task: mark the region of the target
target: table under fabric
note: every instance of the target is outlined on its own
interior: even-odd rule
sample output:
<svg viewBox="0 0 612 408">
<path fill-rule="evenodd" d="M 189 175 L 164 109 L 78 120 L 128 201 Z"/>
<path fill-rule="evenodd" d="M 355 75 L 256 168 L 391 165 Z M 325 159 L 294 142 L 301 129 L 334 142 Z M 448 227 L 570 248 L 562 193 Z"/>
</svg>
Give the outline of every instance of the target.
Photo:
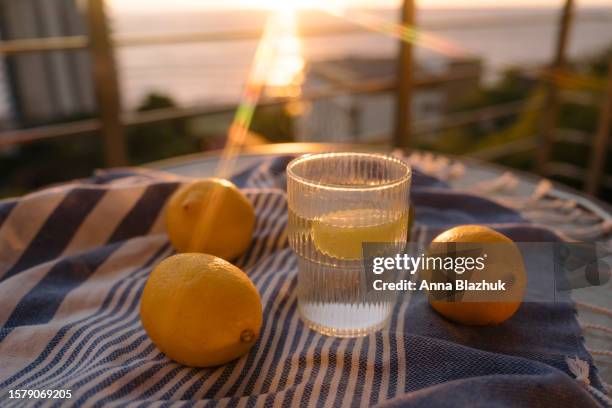
<svg viewBox="0 0 612 408">
<path fill-rule="evenodd" d="M 595 365 L 584 345 L 572 301 L 524 303 L 513 318 L 496 327 L 467 327 L 450 322 L 433 311 L 422 294 L 396 305 L 389 327 L 365 338 L 343 339 L 322 336 L 304 326 L 297 313 L 296 288 L 297 261 L 286 241 L 287 213 L 285 167 L 291 157 L 283 156 L 263 161 L 232 178 L 254 204 L 257 220 L 251 248 L 234 263 L 246 272 L 260 291 L 264 308 L 264 322 L 258 342 L 247 355 L 219 368 L 197 369 L 177 365 L 159 352 L 144 332 L 138 316 L 139 299 L 150 270 L 173 252 L 165 233 L 163 209 L 168 198 L 186 178 L 151 170 L 121 169 L 97 172 L 92 178 L 50 188 L 0 203 L 0 406 L 21 406 L 25 404 L 99 406 L 166 404 L 174 406 L 217 404 L 235 406 L 366 406 L 384 404 L 395 406 L 514 406 L 595 407 L 607 404 Z M 414 170 L 411 197 L 416 216 L 411 240 L 426 243 L 437 233 L 453 225 L 471 223 L 490 225 L 518 241 L 553 241 L 559 239 L 551 231 L 531 225 L 516 212 L 479 196 L 453 190 L 447 184 Z M 70 389 L 73 397 L 68 400 L 9 400 L 9 390 L 17 390 Z M 578 380 L 568 366 L 567 357 L 583 361 L 589 372 Z"/>
</svg>

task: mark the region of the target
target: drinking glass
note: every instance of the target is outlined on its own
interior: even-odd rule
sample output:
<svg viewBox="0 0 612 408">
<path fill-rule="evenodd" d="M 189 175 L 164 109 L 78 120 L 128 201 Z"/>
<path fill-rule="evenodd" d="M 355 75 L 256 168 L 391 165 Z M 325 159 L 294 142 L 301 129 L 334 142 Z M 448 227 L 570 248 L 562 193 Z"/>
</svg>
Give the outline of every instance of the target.
<svg viewBox="0 0 612 408">
<path fill-rule="evenodd" d="M 287 168 L 287 184 L 289 215 L 288 235 L 290 246 L 298 256 L 298 306 L 300 315 L 307 326 L 323 334 L 339 337 L 354 337 L 363 336 L 384 327 L 391 314 L 393 300 L 388 292 L 370 290 L 366 282 L 362 250 L 362 244 L 370 242 L 401 243 L 406 242 L 409 211 L 410 167 L 398 158 L 384 154 L 362 153 L 328 153 L 312 155 L 305 155 L 290 162 Z"/>
</svg>

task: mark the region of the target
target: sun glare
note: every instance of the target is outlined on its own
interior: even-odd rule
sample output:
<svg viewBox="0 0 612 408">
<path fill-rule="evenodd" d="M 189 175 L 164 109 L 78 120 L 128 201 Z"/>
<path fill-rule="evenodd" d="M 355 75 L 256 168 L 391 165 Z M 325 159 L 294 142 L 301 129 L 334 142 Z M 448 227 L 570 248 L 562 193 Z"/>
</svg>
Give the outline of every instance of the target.
<svg viewBox="0 0 612 408">
<path fill-rule="evenodd" d="M 302 52 L 302 43 L 297 31 L 297 14 L 295 10 L 286 8 L 275 12 L 273 19 L 275 25 L 276 37 L 269 40 L 274 42 L 274 46 L 276 51 L 266 79 L 267 93 L 271 96 L 297 96 L 301 91 L 301 87 L 303 80 L 303 73 L 305 64 Z"/>
<path fill-rule="evenodd" d="M 245 7 L 261 8 L 276 11 L 282 11 L 315 10 L 327 10 L 336 11 L 336 12 L 345 8 L 349 5 L 350 0 L 268 0 L 254 0 L 252 1 L 246 0 L 242 2 Z"/>
</svg>

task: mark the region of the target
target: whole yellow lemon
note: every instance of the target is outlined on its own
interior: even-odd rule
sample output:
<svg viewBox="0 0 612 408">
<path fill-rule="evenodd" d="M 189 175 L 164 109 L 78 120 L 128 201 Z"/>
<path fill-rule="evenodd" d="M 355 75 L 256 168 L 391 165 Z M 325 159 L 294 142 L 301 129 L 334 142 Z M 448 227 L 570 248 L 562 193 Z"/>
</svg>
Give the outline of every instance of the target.
<svg viewBox="0 0 612 408">
<path fill-rule="evenodd" d="M 141 320 L 145 330 L 151 339 L 166 356 L 184 365 L 195 367 L 208 367 L 224 364 L 248 352 L 258 338 L 262 322 L 262 307 L 258 291 L 245 273 L 238 268 L 224 260 L 208 254 L 188 253 L 171 256 L 160 263 L 152 272 L 145 286 L 141 301 L 140 312 Z"/>
<path fill-rule="evenodd" d="M 505 289 L 501 291 L 469 291 L 463 292 L 460 301 L 445 301 L 438 293 L 429 291 L 429 303 L 436 311 L 449 319 L 459 323 L 470 325 L 493 325 L 501 323 L 513 316 L 521 305 L 527 279 L 523 260 L 520 250 L 512 240 L 504 235 L 488 227 L 476 225 L 464 225 L 452 228 L 438 235 L 432 242 L 432 248 L 437 243 L 474 243 L 474 249 L 486 250 L 487 259 L 482 270 L 474 270 L 469 277 L 469 282 L 477 282 L 482 281 L 493 282 L 500 281 L 505 283 Z M 422 279 L 435 281 L 436 277 L 432 275 L 432 271 L 422 270 Z M 469 248 L 469 246 L 464 246 L 460 248 Z"/>
<path fill-rule="evenodd" d="M 250 244 L 255 223 L 255 214 L 252 204 L 234 184 L 224 179 L 211 178 L 197 181 L 183 186 L 176 191 L 169 201 L 166 211 L 166 220 L 168 235 L 173 246 L 179 252 L 199 252 L 211 254 L 227 260 L 232 260 L 244 253 Z"/>
</svg>

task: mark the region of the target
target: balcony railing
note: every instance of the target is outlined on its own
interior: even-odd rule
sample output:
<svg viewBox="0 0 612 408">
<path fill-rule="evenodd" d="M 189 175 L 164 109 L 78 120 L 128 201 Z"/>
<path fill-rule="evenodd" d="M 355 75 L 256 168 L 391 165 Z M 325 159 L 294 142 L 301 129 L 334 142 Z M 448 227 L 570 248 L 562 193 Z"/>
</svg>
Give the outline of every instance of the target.
<svg viewBox="0 0 612 408">
<path fill-rule="evenodd" d="M 141 47 L 150 45 L 250 40 L 259 38 L 263 30 L 241 30 L 217 32 L 197 32 L 174 34 L 136 35 L 111 35 L 103 0 L 87 0 L 89 36 L 77 36 L 0 41 L 0 54 L 8 55 L 84 49 L 90 50 L 94 68 L 92 75 L 97 92 L 98 118 L 10 131 L 0 132 L 0 147 L 17 146 L 42 140 L 100 131 L 104 142 L 106 163 L 110 166 L 127 164 L 124 134 L 124 127 L 184 118 L 189 118 L 233 112 L 235 105 L 199 106 L 184 108 L 167 108 L 135 113 L 122 112 L 114 53 L 115 47 Z M 554 59 L 547 69 L 526 69 L 524 75 L 539 75 L 546 84 L 546 101 L 544 105 L 531 108 L 543 110 L 544 118 L 540 135 L 477 152 L 475 156 L 490 160 L 521 152 L 532 151 L 537 154 L 538 169 L 542 175 L 560 175 L 578 180 L 586 180 L 585 189 L 594 194 L 602 186 L 612 189 L 612 178 L 604 175 L 604 163 L 608 150 L 608 141 L 612 125 L 612 62 L 606 88 L 601 89 L 602 97 L 601 110 L 597 133 L 593 137 L 584 134 L 570 138 L 572 143 L 591 145 L 592 156 L 587 171 L 567 164 L 550 162 L 551 150 L 555 142 L 568 140 L 568 133 L 557 128 L 558 109 L 564 96 L 557 78 L 559 73 L 568 73 L 566 61 L 567 45 L 574 19 L 575 0 L 565 0 L 558 23 Z M 433 75 L 417 78 L 413 74 L 414 63 L 411 43 L 401 42 L 398 75 L 395 80 L 371 80 L 354 83 L 344 81 L 324 88 L 308 90 L 299 99 L 307 101 L 330 98 L 341 93 L 362 94 L 395 92 L 397 104 L 392 142 L 397 147 L 410 148 L 412 135 L 432 133 L 448 128 L 459 127 L 497 118 L 516 115 L 525 110 L 525 102 L 521 101 L 448 115 L 442 121 L 417 121 L 405 114 L 411 103 L 413 90 L 473 78 L 476 74 L 472 71 L 458 71 L 445 75 Z M 481 17 L 454 23 L 437 23 L 436 28 L 463 28 L 493 26 L 539 24 L 542 17 L 534 16 L 522 19 Z M 338 36 L 363 31 L 362 27 L 345 23 L 332 26 L 301 29 L 300 35 L 307 37 L 320 36 Z M 401 22 L 410 25 L 415 23 L 415 6 L 413 0 L 405 0 L 402 5 Z M 261 100 L 263 106 L 287 103 L 285 99 Z M 597 20 L 607 17 L 595 14 L 588 17 Z M 594 103 L 590 98 L 581 98 L 588 103 Z"/>
</svg>

